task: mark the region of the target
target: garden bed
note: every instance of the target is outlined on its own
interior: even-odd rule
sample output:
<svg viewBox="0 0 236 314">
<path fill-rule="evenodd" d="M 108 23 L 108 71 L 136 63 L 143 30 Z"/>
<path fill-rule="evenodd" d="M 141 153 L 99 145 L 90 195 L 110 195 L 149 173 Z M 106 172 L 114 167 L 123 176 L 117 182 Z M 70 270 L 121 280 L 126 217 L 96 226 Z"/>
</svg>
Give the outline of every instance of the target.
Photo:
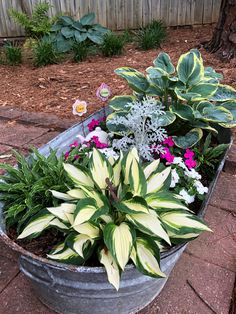
<svg viewBox="0 0 236 314">
<path fill-rule="evenodd" d="M 142 71 L 149 65 L 161 50 L 167 52 L 175 64 L 179 57 L 179 55 L 198 45 L 201 42 L 211 38 L 212 26 L 206 26 L 192 29 L 181 28 L 179 29 L 170 29 L 167 40 L 160 49 L 145 51 L 137 50 L 133 44 L 126 46 L 125 52 L 122 56 L 110 58 L 106 58 L 99 56 L 92 56 L 86 61 L 79 64 L 65 61 L 64 63 L 40 68 L 34 68 L 31 59 L 25 59 L 22 66 L 14 67 L 4 66 L 0 65 L 1 89 L 0 106 L 11 106 L 18 107 L 27 111 L 53 113 L 61 117 L 71 117 L 71 107 L 75 99 L 79 98 L 88 101 L 88 114 L 92 113 L 102 106 L 102 102 L 98 101 L 95 92 L 102 82 L 106 82 L 111 87 L 113 95 L 129 94 L 129 90 L 127 85 L 123 79 L 118 77 L 114 72 L 115 69 L 122 66 L 129 66 Z M 223 63 L 213 55 L 208 53 L 204 49 L 200 49 L 206 66 L 213 66 L 216 70 L 224 75 L 224 79 L 223 83 L 236 87 L 235 65 L 236 61 L 232 60 L 227 63 Z"/>
</svg>

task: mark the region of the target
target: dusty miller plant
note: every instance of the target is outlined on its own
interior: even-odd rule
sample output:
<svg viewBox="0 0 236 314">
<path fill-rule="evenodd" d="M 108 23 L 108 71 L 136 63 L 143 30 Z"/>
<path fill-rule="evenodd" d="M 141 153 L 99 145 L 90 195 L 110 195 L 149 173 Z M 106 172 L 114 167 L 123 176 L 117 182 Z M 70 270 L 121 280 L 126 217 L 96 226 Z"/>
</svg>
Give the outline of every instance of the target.
<svg viewBox="0 0 236 314">
<path fill-rule="evenodd" d="M 118 150 L 127 151 L 131 147 L 136 147 L 141 157 L 146 160 L 151 161 L 153 160 L 152 153 L 163 153 L 163 147 L 161 144 L 167 136 L 166 130 L 162 127 L 161 128 L 160 118 L 167 113 L 164 110 L 164 106 L 154 98 L 150 97 L 146 97 L 141 101 L 136 100 L 131 103 L 128 103 L 129 111 L 126 115 L 120 116 L 116 116 L 109 122 L 115 125 L 124 125 L 124 130 L 120 132 L 122 138 L 113 140 L 113 147 Z"/>
</svg>

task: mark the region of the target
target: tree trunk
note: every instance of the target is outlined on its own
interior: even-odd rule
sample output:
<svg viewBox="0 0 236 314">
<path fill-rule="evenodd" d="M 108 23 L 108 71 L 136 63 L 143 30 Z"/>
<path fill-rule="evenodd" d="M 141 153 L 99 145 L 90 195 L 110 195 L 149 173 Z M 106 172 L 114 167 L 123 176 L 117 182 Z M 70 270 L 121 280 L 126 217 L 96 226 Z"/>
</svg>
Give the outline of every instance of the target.
<svg viewBox="0 0 236 314">
<path fill-rule="evenodd" d="M 230 59 L 236 56 L 236 0 L 222 0 L 219 18 L 213 34 L 212 38 L 209 42 L 205 44 L 205 48 L 209 51 L 216 54 L 223 59 Z"/>
</svg>

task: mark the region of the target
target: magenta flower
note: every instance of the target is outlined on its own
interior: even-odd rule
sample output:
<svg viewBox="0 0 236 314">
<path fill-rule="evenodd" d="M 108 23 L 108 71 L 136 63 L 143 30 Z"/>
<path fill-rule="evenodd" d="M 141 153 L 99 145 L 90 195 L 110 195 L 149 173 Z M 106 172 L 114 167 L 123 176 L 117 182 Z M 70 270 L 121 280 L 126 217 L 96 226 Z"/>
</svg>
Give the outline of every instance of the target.
<svg viewBox="0 0 236 314">
<path fill-rule="evenodd" d="M 173 147 L 175 144 L 171 136 L 169 137 L 162 142 L 163 145 L 166 145 L 170 147 Z"/>
<path fill-rule="evenodd" d="M 103 83 L 102 83 L 100 87 L 98 88 L 96 92 L 96 96 L 101 100 L 105 102 L 106 101 L 107 101 L 109 97 L 110 97 L 112 93 L 111 94 L 111 90 L 107 84 Z"/>
<path fill-rule="evenodd" d="M 79 145 L 78 141 L 76 141 L 71 144 L 70 145 L 71 148 L 75 148 L 79 146 Z"/>
<path fill-rule="evenodd" d="M 165 160 L 169 163 L 172 163 L 174 159 L 174 158 L 173 154 L 172 156 L 170 151 L 169 148 L 166 147 L 164 148 L 165 152 L 164 154 L 160 154 L 160 157 L 163 159 L 167 159 Z"/>
<path fill-rule="evenodd" d="M 108 144 L 104 143 L 102 143 L 100 142 L 98 137 L 97 136 L 93 136 L 91 139 L 92 142 L 95 143 L 96 148 L 100 148 L 101 149 L 109 147 L 108 146 Z"/>
<path fill-rule="evenodd" d="M 94 130 L 98 125 L 99 127 L 100 120 L 92 119 L 90 123 L 88 124 L 88 128 L 90 132 Z"/>
<path fill-rule="evenodd" d="M 196 161 L 191 158 L 185 160 L 185 164 L 189 169 L 194 168 L 196 167 L 197 163 Z"/>
<path fill-rule="evenodd" d="M 67 151 L 64 156 L 64 160 L 67 160 L 69 158 L 70 152 L 71 151 Z"/>
<path fill-rule="evenodd" d="M 186 149 L 186 151 L 184 155 L 185 158 L 188 159 L 192 159 L 194 156 L 194 152 L 192 150 L 188 149 Z"/>
</svg>

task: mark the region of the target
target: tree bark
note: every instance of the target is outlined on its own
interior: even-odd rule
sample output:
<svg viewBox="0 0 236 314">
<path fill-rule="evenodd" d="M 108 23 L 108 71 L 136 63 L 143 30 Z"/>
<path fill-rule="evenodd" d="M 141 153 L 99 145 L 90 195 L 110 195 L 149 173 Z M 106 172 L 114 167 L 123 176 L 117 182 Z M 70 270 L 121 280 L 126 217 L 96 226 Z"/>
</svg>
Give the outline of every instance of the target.
<svg viewBox="0 0 236 314">
<path fill-rule="evenodd" d="M 221 5 L 219 18 L 216 26 L 211 40 L 205 44 L 205 48 L 209 51 L 216 54 L 223 59 L 230 59 L 236 57 L 236 0 L 222 0 Z"/>
</svg>

